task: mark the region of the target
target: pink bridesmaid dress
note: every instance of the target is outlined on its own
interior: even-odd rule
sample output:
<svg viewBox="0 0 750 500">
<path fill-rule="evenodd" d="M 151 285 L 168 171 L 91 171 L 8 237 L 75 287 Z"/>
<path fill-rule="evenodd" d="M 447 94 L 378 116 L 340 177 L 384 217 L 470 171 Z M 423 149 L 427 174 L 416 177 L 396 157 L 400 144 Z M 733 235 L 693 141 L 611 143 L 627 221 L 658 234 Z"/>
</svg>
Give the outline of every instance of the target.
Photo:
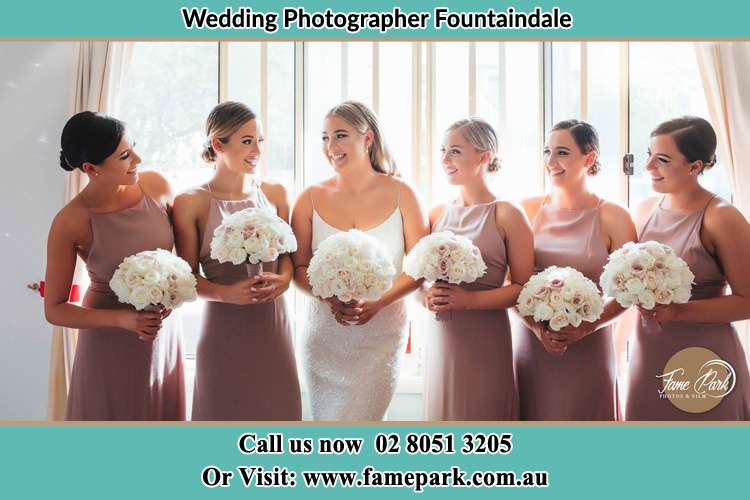
<svg viewBox="0 0 750 500">
<path fill-rule="evenodd" d="M 619 415 L 616 392 L 616 368 L 611 327 L 602 328 L 569 346 L 562 356 L 548 354 L 534 333 L 520 323 L 515 336 L 516 348 L 514 354 L 522 420 L 552 420 L 575 421 L 613 420 Z M 573 267 L 597 284 L 609 254 L 603 238 L 600 217 L 601 200 L 595 208 L 578 210 L 566 210 L 549 206 L 546 198 L 533 223 L 536 273 L 552 265 Z"/>
<path fill-rule="evenodd" d="M 625 420 L 750 420 L 750 380 L 745 354 L 736 332 L 731 323 L 696 323 L 678 322 L 660 323 L 639 316 L 635 332 L 631 338 L 629 349 L 629 371 L 625 410 Z M 667 361 L 680 350 L 689 347 L 706 347 L 733 366 L 736 376 L 736 386 L 715 408 L 703 413 L 690 413 L 680 410 L 665 398 L 660 398 L 657 391 L 663 388 L 662 379 L 656 376 L 663 373 Z M 684 213 L 662 208 L 663 197 L 642 230 L 640 241 L 657 241 L 671 246 L 677 255 L 686 262 L 695 276 L 691 299 L 704 299 L 725 295 L 727 281 L 719 263 L 703 246 L 700 239 L 700 231 L 706 209 L 711 201 L 702 209 L 691 213 Z"/>
<path fill-rule="evenodd" d="M 425 401 L 427 420 L 513 420 L 518 418 L 518 396 L 513 369 L 511 330 L 507 310 L 451 310 L 440 322 L 430 313 L 426 340 L 425 371 Z M 488 268 L 485 274 L 473 283 L 460 285 L 468 290 L 487 290 L 502 287 L 508 270 L 505 243 L 497 229 L 495 217 L 495 202 L 468 206 L 449 205 L 433 227 L 432 232 L 448 231 L 468 237 L 479 249 Z"/>
<path fill-rule="evenodd" d="M 301 399 L 290 323 L 283 294 L 272 302 L 262 304 L 238 305 L 212 301 L 206 303 L 200 336 L 197 348 L 192 420 L 301 420 Z M 200 261 L 205 277 L 214 283 L 231 284 L 248 277 L 245 265 L 222 264 L 210 257 L 210 244 L 214 231 L 228 215 L 246 208 L 257 207 L 264 208 L 276 213 L 276 209 L 266 198 L 258 186 L 250 199 L 235 201 L 217 199 L 211 196 L 209 212 L 200 248 Z M 264 263 L 264 272 L 277 272 L 278 262 Z"/>
<path fill-rule="evenodd" d="M 66 420 L 185 420 L 185 394 L 181 339 L 178 323 L 173 315 L 165 320 L 159 333 L 153 342 L 139 340 L 137 334 L 120 328 L 108 327 L 80 329 L 68 397 Z M 143 192 L 143 198 L 135 206 L 110 213 L 90 213 L 93 243 L 85 261 L 91 282 L 83 300 L 84 307 L 98 309 L 127 309 L 133 306 L 120 303 L 108 284 L 116 269 L 124 258 L 142 251 L 160 248 L 171 251 L 174 243 L 173 229 L 166 210 Z"/>
</svg>

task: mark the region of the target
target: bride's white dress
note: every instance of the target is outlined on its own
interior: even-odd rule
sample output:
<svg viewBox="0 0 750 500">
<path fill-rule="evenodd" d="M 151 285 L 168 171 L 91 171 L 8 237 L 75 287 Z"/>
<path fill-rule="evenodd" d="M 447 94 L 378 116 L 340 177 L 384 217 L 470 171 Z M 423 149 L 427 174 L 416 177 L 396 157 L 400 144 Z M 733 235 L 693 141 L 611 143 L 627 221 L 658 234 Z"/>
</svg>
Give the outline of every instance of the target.
<svg viewBox="0 0 750 500">
<path fill-rule="evenodd" d="M 327 303 L 312 297 L 308 301 L 308 311 L 300 352 L 302 373 L 305 378 L 314 420 L 333 421 L 372 420 L 382 420 L 393 396 L 396 387 L 401 356 L 405 348 L 407 324 L 406 304 L 400 300 L 382 309 L 365 325 L 342 326 L 334 318 Z M 401 273 L 404 254 L 403 223 L 400 208 L 397 208 L 383 223 L 365 232 L 385 245 L 397 271 L 396 277 Z M 327 224 L 313 209 L 312 234 L 312 248 L 313 254 L 324 239 L 341 231 Z"/>
</svg>

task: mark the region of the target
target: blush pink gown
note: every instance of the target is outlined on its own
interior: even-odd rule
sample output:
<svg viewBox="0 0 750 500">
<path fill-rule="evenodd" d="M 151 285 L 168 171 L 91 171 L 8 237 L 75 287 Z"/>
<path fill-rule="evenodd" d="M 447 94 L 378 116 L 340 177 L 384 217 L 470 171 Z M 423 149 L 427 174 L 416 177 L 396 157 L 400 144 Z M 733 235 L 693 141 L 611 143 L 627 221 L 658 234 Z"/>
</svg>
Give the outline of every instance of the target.
<svg viewBox="0 0 750 500">
<path fill-rule="evenodd" d="M 630 339 L 628 384 L 624 417 L 629 420 L 750 420 L 750 380 L 745 354 L 736 332 L 731 323 L 691 323 L 681 322 L 659 323 L 639 316 L 634 336 Z M 704 347 L 712 351 L 731 364 L 736 374 L 736 384 L 733 390 L 714 408 L 704 413 L 688 413 L 677 408 L 668 399 L 660 398 L 657 391 L 662 388 L 662 380 L 656 376 L 662 374 L 667 361 L 677 352 L 686 347 Z M 671 246 L 677 255 L 686 262 L 695 276 L 691 299 L 704 299 L 726 294 L 727 281 L 718 261 L 704 249 L 700 239 L 700 232 L 706 208 L 688 214 L 662 208 L 662 199 L 643 228 L 640 241 L 654 240 Z"/>
<path fill-rule="evenodd" d="M 66 420 L 185 420 L 185 395 L 181 337 L 174 314 L 165 320 L 159 333 L 153 342 L 139 340 L 137 334 L 120 328 L 109 327 L 80 329 L 68 397 Z M 92 282 L 83 299 L 84 307 L 98 309 L 127 309 L 133 306 L 121 303 L 109 286 L 109 281 L 124 258 L 142 251 L 160 248 L 172 251 L 174 239 L 172 225 L 165 209 L 144 193 L 143 197 L 137 205 L 112 213 L 90 214 L 93 242 L 85 263 Z"/>
<path fill-rule="evenodd" d="M 511 330 L 507 310 L 467 310 L 448 312 L 440 322 L 431 313 L 425 343 L 425 403 L 427 420 L 513 420 L 518 418 L 518 398 L 513 367 Z M 507 271 L 505 242 L 497 230 L 495 218 L 495 202 L 468 206 L 449 205 L 433 227 L 433 232 L 448 231 L 468 237 L 479 249 L 488 268 L 485 274 L 473 283 L 461 285 L 468 290 L 487 290 L 503 286 Z"/>
<path fill-rule="evenodd" d="M 201 332 L 197 348 L 192 420 L 301 420 L 301 398 L 292 338 L 292 332 L 284 295 L 266 304 L 237 305 L 213 301 L 206 302 Z M 215 228 L 219 226 L 225 216 L 246 208 L 261 207 L 276 213 L 276 209 L 266 198 L 258 187 L 253 198 L 237 201 L 220 200 L 211 196 L 209 212 L 200 248 L 200 263 L 206 278 L 218 284 L 231 284 L 248 277 L 246 265 L 222 264 L 210 257 L 210 244 Z M 277 262 L 263 264 L 265 272 L 277 272 Z"/>
<path fill-rule="evenodd" d="M 614 420 L 618 415 L 616 391 L 616 368 L 611 327 L 602 328 L 571 345 L 561 357 L 548 353 L 534 334 L 520 323 L 514 339 L 516 348 L 514 353 L 522 420 L 552 420 L 575 421 Z M 601 203 L 595 208 L 580 210 L 564 210 L 553 207 L 544 202 L 534 222 L 535 267 L 537 273 L 552 265 L 573 267 L 598 284 L 600 274 L 608 258 L 608 250 L 603 239 L 599 211 Z"/>
</svg>

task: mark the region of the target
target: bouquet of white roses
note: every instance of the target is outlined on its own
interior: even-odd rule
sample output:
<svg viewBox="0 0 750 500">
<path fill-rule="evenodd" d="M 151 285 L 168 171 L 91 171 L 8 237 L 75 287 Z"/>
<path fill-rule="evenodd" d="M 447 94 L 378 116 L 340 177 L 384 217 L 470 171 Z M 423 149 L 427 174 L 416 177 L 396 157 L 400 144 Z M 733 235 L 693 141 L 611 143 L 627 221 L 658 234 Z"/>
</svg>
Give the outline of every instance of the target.
<svg viewBox="0 0 750 500">
<path fill-rule="evenodd" d="M 210 246 L 212 258 L 222 263 L 230 262 L 236 265 L 248 262 L 248 275 L 258 274 L 262 262 L 271 262 L 276 260 L 281 254 L 294 252 L 297 248 L 297 242 L 290 226 L 282 219 L 275 214 L 265 209 L 259 208 L 247 208 L 227 216 L 215 230 Z"/>
<path fill-rule="evenodd" d="M 577 328 L 583 321 L 594 322 L 600 318 L 603 311 L 603 302 L 598 289 L 594 283 L 580 272 L 570 267 L 563 267 L 551 266 L 532 276 L 522 289 L 517 304 L 519 312 L 522 316 L 532 316 L 535 321 L 548 323 L 550 329 L 558 332 L 561 328 L 571 325 Z"/>
<path fill-rule="evenodd" d="M 163 249 L 149 251 L 144 251 L 125 258 L 118 267 L 110 280 L 109 285 L 121 303 L 127 303 L 134 306 L 138 310 L 142 310 L 148 307 L 155 309 L 162 308 L 173 309 L 185 302 L 197 299 L 196 280 L 188 263 L 179 257 Z"/>
<path fill-rule="evenodd" d="M 611 254 L 600 278 L 600 285 L 606 294 L 616 299 L 619 304 L 624 307 L 639 305 L 646 309 L 653 309 L 656 304 L 685 303 L 690 299 L 694 275 L 684 261 L 676 255 L 670 246 L 653 241 L 640 243 L 630 242 Z"/>
<path fill-rule="evenodd" d="M 348 302 L 354 300 L 375 300 L 390 288 L 396 270 L 388 255 L 384 246 L 376 239 L 359 230 L 354 229 L 335 234 L 322 241 L 310 262 L 307 272 L 313 295 L 324 299 L 335 296 L 342 302 Z"/>
<path fill-rule="evenodd" d="M 467 283 L 473 282 L 484 274 L 487 268 L 480 251 L 468 238 L 448 231 L 444 231 L 430 234 L 424 237 L 416 244 L 406 258 L 404 265 L 404 272 L 415 279 L 424 279 L 431 282 L 444 281 L 454 284 Z"/>
</svg>

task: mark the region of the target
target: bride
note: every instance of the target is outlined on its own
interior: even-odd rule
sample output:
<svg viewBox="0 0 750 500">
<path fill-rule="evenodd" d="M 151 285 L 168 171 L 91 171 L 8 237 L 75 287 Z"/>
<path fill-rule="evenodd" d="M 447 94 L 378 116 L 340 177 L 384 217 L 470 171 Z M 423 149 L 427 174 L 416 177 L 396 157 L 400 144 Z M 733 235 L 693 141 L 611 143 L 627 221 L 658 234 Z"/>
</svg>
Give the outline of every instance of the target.
<svg viewBox="0 0 750 500">
<path fill-rule="evenodd" d="M 398 377 L 400 357 L 405 347 L 407 318 L 403 297 L 417 288 L 418 283 L 401 273 L 403 256 L 427 233 L 427 222 L 416 196 L 408 185 L 396 177 L 396 166 L 383 140 L 376 115 L 362 103 L 346 101 L 327 112 L 322 133 L 322 150 L 335 172 L 334 176 L 303 191 L 297 199 L 292 216 L 292 225 L 298 241 L 298 249 L 294 256 L 294 279 L 299 287 L 310 294 L 307 268 L 314 252 L 325 238 L 341 231 L 360 229 L 384 244 L 399 274 L 392 286 L 379 300 L 343 303 L 335 297 L 328 299 L 311 298 L 300 352 L 303 374 L 306 380 L 314 419 L 330 421 L 347 420 L 382 420 L 394 393 Z"/>
</svg>

